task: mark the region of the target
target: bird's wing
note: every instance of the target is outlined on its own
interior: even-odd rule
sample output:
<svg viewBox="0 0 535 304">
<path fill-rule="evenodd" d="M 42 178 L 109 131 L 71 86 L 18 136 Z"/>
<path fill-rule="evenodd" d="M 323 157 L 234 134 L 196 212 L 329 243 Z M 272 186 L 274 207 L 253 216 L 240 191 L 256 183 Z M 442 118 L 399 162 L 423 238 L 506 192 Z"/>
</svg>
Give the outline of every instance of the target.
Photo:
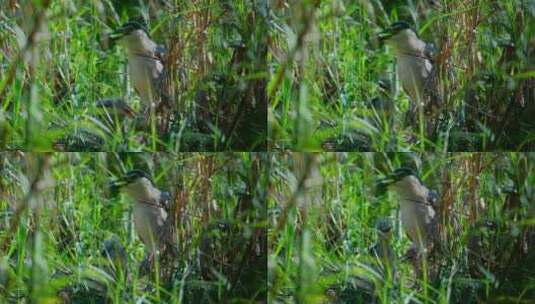
<svg viewBox="0 0 535 304">
<path fill-rule="evenodd" d="M 436 211 L 439 206 L 439 197 L 437 192 L 433 190 L 429 190 L 428 192 L 427 199 L 428 202 L 433 208 Z"/>
<path fill-rule="evenodd" d="M 155 60 L 161 64 L 161 71 L 160 69 L 153 71 L 153 75 L 152 82 L 153 87 L 159 93 L 158 100 L 160 106 L 170 106 L 170 84 L 169 75 L 167 71 L 167 49 L 162 45 L 157 45 L 154 51 L 154 56 Z M 156 65 L 154 69 L 157 69 Z"/>
<path fill-rule="evenodd" d="M 155 59 L 156 63 L 153 68 L 151 80 L 151 84 L 154 89 L 156 95 L 155 97 L 157 101 L 157 106 L 166 106 L 166 107 L 170 104 L 169 91 L 170 87 L 170 83 L 166 67 L 165 66 L 165 62 L 160 61 L 160 59 Z"/>
<path fill-rule="evenodd" d="M 431 43 L 426 43 L 423 52 L 423 56 L 428 62 L 428 75 L 425 80 L 424 85 L 424 94 L 430 99 L 428 104 L 432 107 L 436 107 L 442 104 L 442 98 L 438 92 L 439 86 L 439 79 L 438 70 L 436 66 L 436 58 L 438 54 L 437 48 Z"/>
<path fill-rule="evenodd" d="M 436 55 L 437 57 L 438 52 L 434 44 L 430 43 L 426 43 L 423 53 L 424 57 L 432 62 L 436 61 L 435 60 Z"/>
<path fill-rule="evenodd" d="M 155 57 L 157 57 L 164 65 L 165 66 L 166 61 L 167 63 L 167 49 L 162 45 L 157 45 L 156 49 L 155 50 Z"/>
<path fill-rule="evenodd" d="M 159 204 L 168 214 L 170 211 L 170 206 L 171 196 L 169 192 L 163 191 L 162 191 L 160 195 L 160 199 Z"/>
<path fill-rule="evenodd" d="M 164 224 L 158 227 L 158 238 L 157 238 L 159 243 L 158 245 L 160 249 L 172 249 L 171 253 L 172 252 L 176 252 L 177 248 L 176 247 L 176 236 L 174 226 L 174 224 L 169 221 L 170 216 L 166 218 L 168 219 L 164 222 Z"/>
<path fill-rule="evenodd" d="M 433 211 L 433 216 L 431 216 L 430 220 L 426 225 L 426 233 L 428 244 L 427 243 L 428 250 L 432 250 L 435 246 L 435 245 L 439 240 L 440 234 L 439 225 L 440 223 L 438 213 L 434 212 L 434 208 Z M 428 207 L 431 208 L 432 210 L 432 207 Z"/>
<path fill-rule="evenodd" d="M 440 87 L 438 71 L 436 65 L 432 65 L 430 61 L 426 59 L 426 63 L 427 75 L 423 82 L 423 87 L 424 105 L 423 109 L 426 115 L 426 128 L 430 135 L 435 134 L 438 130 L 439 122 L 443 101 L 442 96 L 439 91 Z"/>
</svg>

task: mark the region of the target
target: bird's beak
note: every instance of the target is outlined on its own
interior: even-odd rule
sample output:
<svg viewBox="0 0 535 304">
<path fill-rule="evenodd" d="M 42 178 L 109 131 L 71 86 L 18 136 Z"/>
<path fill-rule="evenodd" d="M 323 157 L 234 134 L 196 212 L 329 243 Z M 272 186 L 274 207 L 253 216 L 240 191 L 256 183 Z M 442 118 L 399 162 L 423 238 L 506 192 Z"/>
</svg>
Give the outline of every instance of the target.
<svg viewBox="0 0 535 304">
<path fill-rule="evenodd" d="M 108 34 L 108 36 L 110 39 L 110 40 L 114 42 L 120 39 L 125 36 L 125 32 L 123 28 L 120 28 Z"/>
<path fill-rule="evenodd" d="M 113 49 L 116 44 L 117 41 L 124 37 L 126 33 L 125 29 L 121 27 L 121 28 L 118 29 L 110 33 L 110 32 L 106 33 L 101 36 L 103 37 L 99 39 L 101 47 L 105 50 L 109 50 Z"/>
<path fill-rule="evenodd" d="M 121 39 L 124 35 L 120 30 L 116 30 L 116 31 L 109 33 L 104 33 L 99 40 L 100 45 L 102 49 L 106 51 L 114 48 L 117 40 Z"/>
<path fill-rule="evenodd" d="M 388 187 L 394 183 L 395 181 L 392 177 L 388 176 L 387 177 L 377 180 L 376 183 L 375 187 L 376 193 L 377 196 L 381 196 L 385 195 L 388 190 Z"/>
<path fill-rule="evenodd" d="M 110 182 L 109 186 L 110 192 L 112 195 L 113 196 L 117 195 L 122 187 L 126 185 L 127 183 L 125 179 L 124 178 L 120 178 L 120 179 Z"/>
<path fill-rule="evenodd" d="M 378 37 L 380 42 L 384 43 L 387 40 L 393 36 L 393 34 L 390 28 L 387 29 L 383 31 L 384 32 L 379 33 Z"/>
</svg>

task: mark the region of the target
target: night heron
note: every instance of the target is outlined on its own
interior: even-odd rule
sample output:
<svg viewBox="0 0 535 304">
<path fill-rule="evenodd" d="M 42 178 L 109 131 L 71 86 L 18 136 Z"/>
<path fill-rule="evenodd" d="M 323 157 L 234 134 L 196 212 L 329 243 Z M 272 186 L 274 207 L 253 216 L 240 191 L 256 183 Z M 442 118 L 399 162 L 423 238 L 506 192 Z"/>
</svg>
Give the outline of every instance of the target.
<svg viewBox="0 0 535 304">
<path fill-rule="evenodd" d="M 415 171 L 409 168 L 403 167 L 396 170 L 387 177 L 379 181 L 379 186 L 384 190 L 389 189 L 394 191 L 399 198 L 399 202 L 401 214 L 401 220 L 403 227 L 409 238 L 416 247 L 419 253 L 423 253 L 432 249 L 434 240 L 436 240 L 438 233 L 437 227 L 438 223 L 438 217 L 435 209 L 438 205 L 438 197 L 436 192 L 426 187 L 417 175 Z"/>
<path fill-rule="evenodd" d="M 436 52 L 431 44 L 427 43 L 420 39 L 416 32 L 411 28 L 407 22 L 401 21 L 392 24 L 390 27 L 380 34 L 379 38 L 393 49 L 396 57 L 398 66 L 397 73 L 403 88 L 412 101 L 408 115 L 408 119 L 414 126 L 417 115 L 421 109 L 424 115 L 425 129 L 429 137 L 434 131 L 435 125 L 437 122 L 438 108 L 441 104 L 441 98 L 438 92 L 438 80 L 436 68 L 433 65 L 433 59 Z"/>
<path fill-rule="evenodd" d="M 168 92 L 169 88 L 169 84 L 165 67 L 165 61 L 166 53 L 165 48 L 155 43 L 151 38 L 147 29 L 142 23 L 134 21 L 130 21 L 105 37 L 103 44 L 106 49 L 116 43 L 124 48 L 127 54 L 129 77 L 132 84 L 136 92 L 140 97 L 142 105 L 140 118 L 147 124 L 147 115 L 170 107 L 170 100 Z"/>
<path fill-rule="evenodd" d="M 157 188 L 148 174 L 140 170 L 132 170 L 127 173 L 120 179 L 112 184 L 114 190 L 120 189 L 134 200 L 133 211 L 135 230 L 148 251 L 151 255 L 157 252 L 162 248 L 164 242 L 163 235 L 167 228 L 168 208 L 170 197 L 169 193 L 161 191 Z"/>
</svg>

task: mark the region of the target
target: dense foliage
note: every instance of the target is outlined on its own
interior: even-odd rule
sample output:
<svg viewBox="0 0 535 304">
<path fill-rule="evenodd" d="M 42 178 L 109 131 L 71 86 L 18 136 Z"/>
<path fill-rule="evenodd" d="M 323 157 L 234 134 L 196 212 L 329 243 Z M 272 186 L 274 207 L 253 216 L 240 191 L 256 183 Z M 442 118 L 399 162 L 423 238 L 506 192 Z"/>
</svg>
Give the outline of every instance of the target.
<svg viewBox="0 0 535 304">
<path fill-rule="evenodd" d="M 174 156 L 168 154 L 60 153 L 56 154 L 2 153 L 0 157 L 1 190 L 0 197 L 0 303 L 18 301 L 40 303 L 136 303 L 140 301 L 179 303 L 201 302 L 206 303 L 252 301 L 266 298 L 266 287 L 267 255 L 265 193 L 268 186 L 264 154 L 182 154 Z M 160 188 L 170 191 L 174 208 L 170 209 L 176 220 L 178 256 L 168 265 L 168 278 L 156 276 L 157 271 L 147 275 L 140 275 L 140 265 L 146 253 L 136 233 L 132 212 L 132 200 L 123 195 L 114 195 L 108 186 L 111 181 L 133 167 L 150 173 Z M 126 254 L 121 265 L 103 255 L 105 240 L 117 239 L 117 247 L 123 247 Z"/>
<path fill-rule="evenodd" d="M 9 0 L 0 2 L 0 103 L 1 147 L 10 149 L 78 151 L 168 151 L 261 150 L 265 149 L 267 106 L 265 88 L 267 81 L 266 62 L 266 8 L 255 1 L 220 1 L 206 0 L 184 1 L 86 1 L 82 0 L 18 1 Z M 102 45 L 103 37 L 131 19 L 145 23 L 154 41 L 167 49 L 164 62 L 168 77 L 167 93 L 171 98 L 166 132 L 155 134 L 154 130 L 136 130 L 134 120 L 112 116 L 105 120 L 102 109 L 97 108 L 97 100 L 122 97 L 137 112 L 140 108 L 140 100 L 127 76 L 125 49 L 118 47 L 107 50 Z"/>
<path fill-rule="evenodd" d="M 270 301 L 288 303 L 371 303 L 375 300 L 381 303 L 478 303 L 485 302 L 530 303 L 534 300 L 535 234 L 534 176 L 535 155 L 516 153 L 491 154 L 485 153 L 426 154 L 342 153 L 305 154 L 278 154 L 272 158 L 270 191 L 268 201 L 270 229 L 268 234 L 269 252 L 268 284 Z M 421 178 L 427 186 L 438 191 L 441 234 L 440 257 L 436 262 L 440 269 L 440 274 L 434 282 L 417 279 L 411 266 L 404 257 L 410 242 L 401 224 L 398 197 L 394 195 L 383 197 L 376 195 L 376 180 L 401 165 L 418 169 Z M 393 246 L 395 254 L 396 278 L 388 279 L 375 272 L 368 250 L 377 240 L 375 224 L 379 218 L 389 218 L 394 223 Z M 360 282 L 372 282 L 372 291 L 361 288 Z"/>
<path fill-rule="evenodd" d="M 403 1 L 361 1 L 343 0 L 327 1 L 308 0 L 304 1 L 277 1 L 274 11 L 269 57 L 271 78 L 268 90 L 270 98 L 270 144 L 275 149 L 346 151 L 478 151 L 497 150 L 530 151 L 534 144 L 532 135 L 535 130 L 531 116 L 535 109 L 535 2 L 531 0 L 494 1 L 480 0 L 431 1 L 427 0 Z M 426 136 L 418 127 L 411 127 L 405 119 L 410 102 L 396 76 L 397 67 L 392 50 L 381 44 L 378 38 L 380 32 L 399 20 L 407 21 L 425 42 L 432 43 L 437 51 L 431 56 L 439 83 L 433 93 L 442 100 L 440 121 L 437 134 L 433 137 Z"/>
</svg>

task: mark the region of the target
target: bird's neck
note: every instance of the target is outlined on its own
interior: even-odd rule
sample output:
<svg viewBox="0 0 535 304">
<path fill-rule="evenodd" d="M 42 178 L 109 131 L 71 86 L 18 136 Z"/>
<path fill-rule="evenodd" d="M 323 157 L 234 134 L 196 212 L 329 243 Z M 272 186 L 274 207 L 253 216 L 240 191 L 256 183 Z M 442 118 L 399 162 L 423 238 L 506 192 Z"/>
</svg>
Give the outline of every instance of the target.
<svg viewBox="0 0 535 304">
<path fill-rule="evenodd" d="M 128 56 L 137 56 L 156 57 L 156 53 L 157 45 L 152 40 L 148 39 L 142 39 L 136 44 L 129 45 L 129 46 L 126 50 Z"/>
<path fill-rule="evenodd" d="M 397 57 L 409 56 L 418 57 L 425 57 L 425 51 L 426 43 L 418 38 L 419 37 L 415 36 L 409 36 L 407 40 L 402 42 L 398 42 L 397 44 L 393 46 L 394 51 Z"/>
<path fill-rule="evenodd" d="M 128 193 L 135 201 L 145 203 L 143 204 L 158 205 L 160 202 L 161 191 L 154 187 L 136 187 L 138 188 L 129 189 Z"/>
<path fill-rule="evenodd" d="M 148 194 L 147 198 L 149 198 L 149 203 L 154 204 L 158 204 L 160 203 L 160 199 L 161 193 L 158 189 L 154 188 L 149 192 L 146 194 Z"/>
<path fill-rule="evenodd" d="M 141 50 L 137 51 L 131 51 L 127 52 L 127 57 L 128 55 L 129 60 L 141 58 L 139 57 L 145 57 L 151 59 L 157 59 L 152 52 L 145 50 Z"/>
<path fill-rule="evenodd" d="M 395 191 L 400 198 L 402 202 L 406 201 L 408 203 L 412 202 L 412 203 L 420 201 L 425 203 L 428 194 L 428 190 L 424 186 L 413 183 L 407 183 L 395 187 Z"/>
</svg>

